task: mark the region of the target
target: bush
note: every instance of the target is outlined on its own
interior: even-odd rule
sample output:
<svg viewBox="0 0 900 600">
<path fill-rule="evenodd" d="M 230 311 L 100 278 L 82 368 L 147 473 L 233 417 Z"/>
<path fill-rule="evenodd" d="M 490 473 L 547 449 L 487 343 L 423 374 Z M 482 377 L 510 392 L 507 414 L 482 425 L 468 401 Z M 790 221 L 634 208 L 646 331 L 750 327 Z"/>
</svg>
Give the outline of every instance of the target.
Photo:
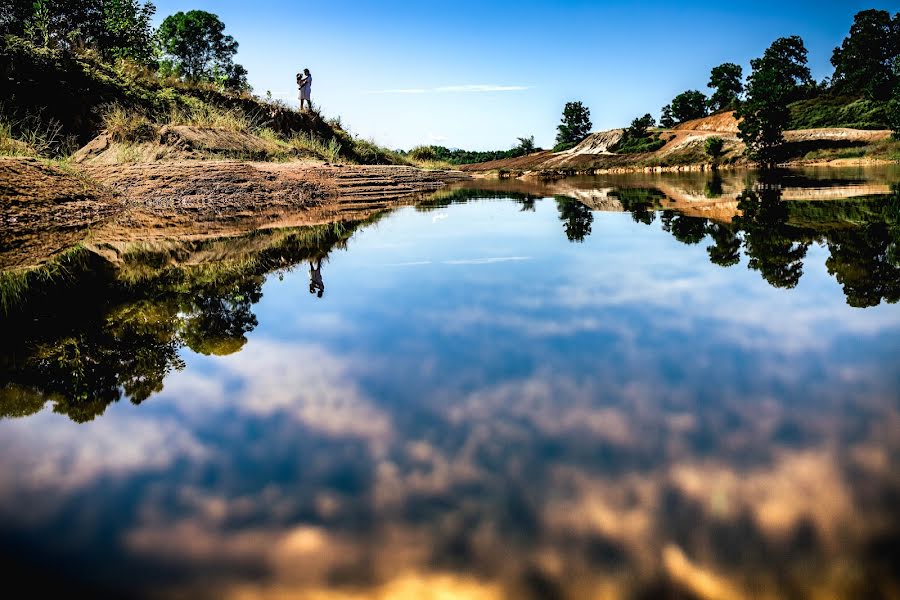
<svg viewBox="0 0 900 600">
<path fill-rule="evenodd" d="M 437 155 L 433 146 L 418 146 L 412 149 L 411 149 L 408 156 L 412 159 L 418 161 L 431 161 L 436 160 Z"/>
<path fill-rule="evenodd" d="M 716 163 L 721 156 L 724 148 L 724 141 L 719 137 L 709 137 L 705 143 L 705 153 Z"/>
<path fill-rule="evenodd" d="M 653 152 L 663 147 L 668 142 L 662 139 L 658 133 L 638 138 L 634 138 L 626 136 L 617 144 L 610 149 L 617 154 L 632 154 Z"/>
<path fill-rule="evenodd" d="M 576 142 L 564 142 L 556 145 L 552 150 L 553 153 L 562 152 L 571 149 L 579 144 Z"/>
</svg>

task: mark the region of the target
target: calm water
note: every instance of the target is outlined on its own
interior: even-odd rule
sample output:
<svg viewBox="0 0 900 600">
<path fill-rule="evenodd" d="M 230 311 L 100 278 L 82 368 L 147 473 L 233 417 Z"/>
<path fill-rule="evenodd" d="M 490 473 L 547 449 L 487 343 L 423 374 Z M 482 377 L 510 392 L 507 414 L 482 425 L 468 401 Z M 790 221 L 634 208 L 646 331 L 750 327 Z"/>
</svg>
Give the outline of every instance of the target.
<svg viewBox="0 0 900 600">
<path fill-rule="evenodd" d="M 32 282 L 0 323 L 0 563 L 8 582 L 113 596 L 360 598 L 900 598 L 900 196 L 898 171 L 811 173 L 757 182 L 753 175 L 572 179 L 554 183 L 484 182 L 481 189 L 450 192 L 362 223 L 253 234 L 240 239 L 138 246 L 110 261 L 90 251 L 74 252 L 53 284 Z"/>
</svg>

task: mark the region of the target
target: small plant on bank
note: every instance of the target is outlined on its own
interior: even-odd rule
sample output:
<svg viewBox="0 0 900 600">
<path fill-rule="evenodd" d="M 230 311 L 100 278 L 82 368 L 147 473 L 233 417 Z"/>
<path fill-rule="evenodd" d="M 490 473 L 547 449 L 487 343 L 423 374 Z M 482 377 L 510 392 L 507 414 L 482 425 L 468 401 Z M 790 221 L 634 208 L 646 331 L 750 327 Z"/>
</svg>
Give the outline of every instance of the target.
<svg viewBox="0 0 900 600">
<path fill-rule="evenodd" d="M 714 166 L 718 165 L 724 149 L 724 140 L 719 137 L 709 137 L 705 143 L 705 151 L 707 155 L 711 159 Z"/>
</svg>

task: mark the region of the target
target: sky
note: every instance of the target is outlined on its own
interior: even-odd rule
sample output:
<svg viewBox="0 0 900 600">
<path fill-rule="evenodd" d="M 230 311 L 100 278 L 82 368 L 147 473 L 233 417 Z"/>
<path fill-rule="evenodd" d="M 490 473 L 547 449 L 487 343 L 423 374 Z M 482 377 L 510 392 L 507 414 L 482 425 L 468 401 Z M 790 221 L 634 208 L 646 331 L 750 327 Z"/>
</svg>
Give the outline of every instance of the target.
<svg viewBox="0 0 900 600">
<path fill-rule="evenodd" d="M 259 96 L 268 92 L 296 106 L 295 73 L 307 67 L 313 74 L 312 98 L 327 117 L 339 117 L 350 132 L 389 147 L 408 149 L 421 143 L 480 150 L 511 148 L 518 137 L 533 135 L 538 146 L 551 147 L 564 103 L 577 99 L 589 106 L 595 131 L 619 127 L 648 112 L 658 118 L 660 109 L 682 90 L 706 89 L 710 68 L 727 61 L 742 64 L 747 75 L 750 62 L 778 37 L 799 34 L 808 48 L 812 75 L 818 79 L 832 75 L 831 52 L 848 33 L 855 12 L 871 8 L 900 11 L 900 0 L 835 0 L 673 1 L 458 0 L 449 3 L 415 2 L 410 0 L 302 2 L 259 0 L 251 3 L 198 0 L 156 0 L 156 24 L 174 12 L 198 9 L 218 14 L 240 46 L 236 60 L 249 70 L 249 82 Z"/>
</svg>

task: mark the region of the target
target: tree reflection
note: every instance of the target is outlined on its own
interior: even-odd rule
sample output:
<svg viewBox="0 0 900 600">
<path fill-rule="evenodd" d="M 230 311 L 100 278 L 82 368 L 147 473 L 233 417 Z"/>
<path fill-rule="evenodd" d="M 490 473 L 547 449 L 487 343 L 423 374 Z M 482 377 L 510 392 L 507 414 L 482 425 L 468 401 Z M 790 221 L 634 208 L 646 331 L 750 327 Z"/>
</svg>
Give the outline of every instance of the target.
<svg viewBox="0 0 900 600">
<path fill-rule="evenodd" d="M 760 272 L 764 279 L 774 287 L 791 289 L 798 284 L 803 274 L 803 262 L 809 247 L 809 241 L 796 241 L 786 226 L 789 216 L 787 204 L 781 201 L 781 191 L 776 186 L 763 186 L 757 191 L 746 190 L 739 198 L 738 207 L 743 214 L 735 218 L 735 222 L 744 232 L 745 252 L 749 258 L 748 267 Z"/>
<path fill-rule="evenodd" d="M 262 298 L 263 277 L 254 277 L 246 280 L 235 282 L 223 289 L 202 290 L 191 302 L 193 311 L 187 319 L 181 333 L 181 338 L 190 349 L 200 354 L 223 356 L 237 352 L 248 342 L 245 336 L 259 324 L 250 307 Z"/>
<path fill-rule="evenodd" d="M 45 287 L 65 283 L 48 281 L 30 291 L 34 300 L 3 320 L 7 335 L 0 343 L 0 381 L 7 382 L 0 390 L 0 417 L 20 417 L 35 413 L 50 399 L 55 411 L 77 422 L 88 422 L 104 412 L 108 405 L 125 397 L 137 405 L 162 390 L 166 376 L 186 365 L 180 355 L 185 346 L 198 354 L 222 356 L 240 351 L 258 322 L 252 308 L 261 299 L 266 273 L 288 269 L 309 259 L 322 259 L 334 248 L 342 246 L 362 222 L 312 227 L 286 233 L 257 234 L 233 240 L 202 242 L 188 249 L 203 253 L 211 247 L 228 255 L 229 248 L 239 249 L 235 260 L 191 266 L 169 266 L 171 258 L 142 250 L 126 256 L 125 262 L 114 270 L 105 265 L 89 264 L 85 273 L 75 275 L 69 292 L 75 297 L 72 303 L 59 304 L 60 290 Z M 256 249 L 246 254 L 247 246 Z"/>
<path fill-rule="evenodd" d="M 707 248 L 711 263 L 724 267 L 728 267 L 736 265 L 740 262 L 741 249 L 743 241 L 739 235 L 737 229 L 732 226 L 714 222 L 710 222 L 707 229 L 708 232 L 715 244 Z"/>
<path fill-rule="evenodd" d="M 662 210 L 660 214 L 662 229 L 684 244 L 698 244 L 709 235 L 713 243 L 707 247 L 710 263 L 725 267 L 740 264 L 741 249 L 748 258 L 748 267 L 757 271 L 773 287 L 790 289 L 798 284 L 803 274 L 803 263 L 812 242 L 819 241 L 826 244 L 831 254 L 826 263 L 829 272 L 843 288 L 848 304 L 855 307 L 873 307 L 884 301 L 895 304 L 900 298 L 900 186 L 893 186 L 891 196 L 861 198 L 857 200 L 783 201 L 779 185 L 775 182 L 761 182 L 757 189 L 747 189 L 739 198 L 738 207 L 741 212 L 730 224 L 686 215 L 673 210 Z M 651 224 L 664 196 L 659 190 L 627 189 L 613 192 L 636 222 Z"/>
<path fill-rule="evenodd" d="M 874 223 L 863 227 L 856 231 L 839 231 L 829 237 L 828 247 L 831 254 L 825 263 L 829 273 L 834 275 L 843 288 L 849 305 L 862 308 L 876 306 L 883 300 L 895 304 L 900 298 L 900 265 L 897 261 L 898 231 L 882 223 Z"/>
<path fill-rule="evenodd" d="M 679 241 L 685 244 L 692 245 L 700 243 L 706 235 L 707 219 L 703 218 L 681 215 L 674 211 L 667 210 L 662 212 L 661 221 L 663 230 L 669 232 Z"/>
<path fill-rule="evenodd" d="M 641 188 L 625 188 L 609 194 L 619 200 L 625 210 L 630 213 L 635 222 L 649 225 L 653 223 L 656 216 L 655 211 L 661 207 L 661 201 L 666 197 L 663 193 L 655 189 Z"/>
<path fill-rule="evenodd" d="M 564 224 L 564 228 L 568 241 L 580 243 L 591 234 L 593 220 L 594 216 L 591 210 L 581 202 L 570 198 L 562 197 L 557 197 L 556 200 L 560 219 Z"/>
</svg>

